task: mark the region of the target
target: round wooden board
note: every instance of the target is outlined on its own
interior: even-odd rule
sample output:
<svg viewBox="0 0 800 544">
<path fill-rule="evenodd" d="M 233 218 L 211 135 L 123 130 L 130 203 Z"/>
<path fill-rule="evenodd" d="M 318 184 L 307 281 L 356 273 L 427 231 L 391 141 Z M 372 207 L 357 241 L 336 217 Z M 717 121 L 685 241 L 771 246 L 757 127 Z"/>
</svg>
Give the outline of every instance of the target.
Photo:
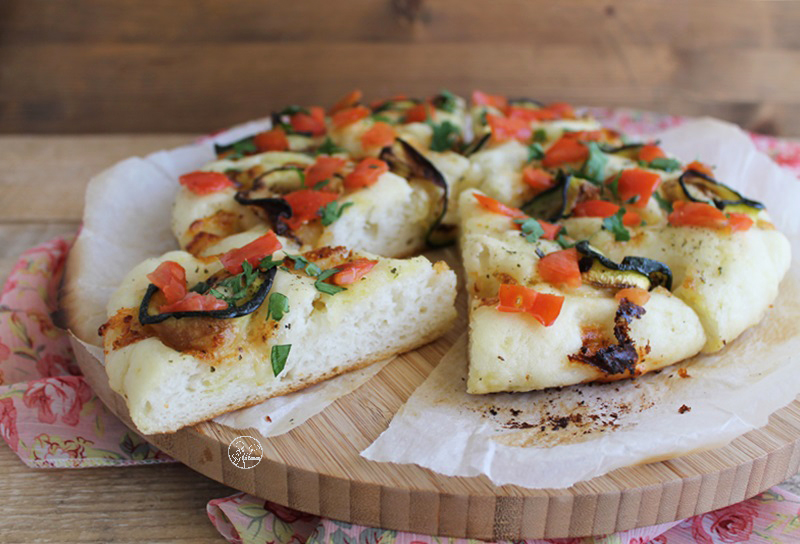
<svg viewBox="0 0 800 544">
<path fill-rule="evenodd" d="M 486 477 L 464 478 L 447 477 L 416 466 L 369 462 L 358 455 L 386 428 L 395 413 L 455 341 L 462 326 L 433 343 L 399 357 L 363 387 L 337 401 L 317 416 L 285 435 L 266 439 L 253 430 L 243 431 L 208 422 L 168 435 L 150 435 L 147 440 L 202 474 L 250 494 L 309 513 L 363 525 L 444 536 L 477 538 L 485 540 L 574 537 L 603 534 L 682 519 L 744 500 L 796 474 L 800 461 L 800 402 L 796 401 L 772 415 L 768 426 L 745 434 L 726 446 L 665 461 L 623 468 L 566 489 L 534 490 L 511 486 L 495 487 Z M 74 340 L 77 359 L 89 383 L 108 407 L 132 428 L 123 399 L 111 390 L 102 364 Z M 265 453 L 257 467 L 247 470 L 235 467 L 228 457 L 229 442 L 245 433 L 258 437 Z"/>
</svg>

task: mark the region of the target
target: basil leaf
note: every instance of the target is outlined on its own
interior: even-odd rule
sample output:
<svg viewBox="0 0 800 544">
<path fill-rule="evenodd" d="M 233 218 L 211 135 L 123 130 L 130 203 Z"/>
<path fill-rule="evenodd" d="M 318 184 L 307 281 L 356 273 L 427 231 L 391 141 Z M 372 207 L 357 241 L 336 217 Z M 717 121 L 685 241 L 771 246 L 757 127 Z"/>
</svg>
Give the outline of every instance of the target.
<svg viewBox="0 0 800 544">
<path fill-rule="evenodd" d="M 278 376 L 283 370 L 287 361 L 291 347 L 291 344 L 287 344 L 283 345 L 276 345 L 272 346 L 270 358 L 274 376 Z"/>
<path fill-rule="evenodd" d="M 547 134 L 545 130 L 543 129 L 537 129 L 533 134 L 533 141 L 536 142 L 545 142 L 547 139 Z"/>
<path fill-rule="evenodd" d="M 682 165 L 679 161 L 673 158 L 660 157 L 652 160 L 647 166 L 652 169 L 656 169 L 661 170 L 668 172 L 672 172 L 680 169 Z"/>
<path fill-rule="evenodd" d="M 430 123 L 433 129 L 433 133 L 430 148 L 431 150 L 439 152 L 451 149 L 455 146 L 461 133 L 460 128 L 449 121 L 445 121 L 439 124 Z"/>
<path fill-rule="evenodd" d="M 394 120 L 386 116 L 379 114 L 374 114 L 371 116 L 374 122 L 383 122 L 391 125 L 396 123 L 395 122 Z"/>
<path fill-rule="evenodd" d="M 276 322 L 281 320 L 284 314 L 289 312 L 289 301 L 286 296 L 280 293 L 275 292 L 270 294 L 268 301 L 267 315 L 266 319 L 270 319 L 271 316 Z"/>
<path fill-rule="evenodd" d="M 544 151 L 542 147 L 539 143 L 533 142 L 528 147 L 528 163 L 535 160 L 539 160 L 543 159 L 545 155 Z"/>
<path fill-rule="evenodd" d="M 346 290 L 346 288 L 341 287 L 326 283 L 324 283 L 324 280 L 339 272 L 339 269 L 335 268 L 331 268 L 320 273 L 314 285 L 317 290 L 325 294 L 334 295 L 342 291 Z"/>
<path fill-rule="evenodd" d="M 531 243 L 536 242 L 540 237 L 544 235 L 544 230 L 540 224 L 536 219 L 530 218 L 532 219 L 517 219 L 513 221 L 520 225 L 525 240 Z"/>
<path fill-rule="evenodd" d="M 577 243 L 569 242 L 563 234 L 559 234 L 556 239 L 556 242 L 564 249 L 568 249 L 575 246 L 576 244 Z"/>
<path fill-rule="evenodd" d="M 353 205 L 353 202 L 346 202 L 340 205 L 336 200 L 319 209 L 317 213 L 321 217 L 321 221 L 324 226 L 328 226 L 330 225 L 340 218 L 344 210 L 348 207 Z"/>
<path fill-rule="evenodd" d="M 672 213 L 673 209 L 673 206 L 671 202 L 663 197 L 656 191 L 652 195 L 657 202 L 660 208 L 668 213 Z"/>
<path fill-rule="evenodd" d="M 622 172 L 619 172 L 614 178 L 608 185 L 610 191 L 615 199 L 619 200 L 618 184 L 621 177 Z"/>
<path fill-rule="evenodd" d="M 341 153 L 346 150 L 336 145 L 330 138 L 331 137 L 326 137 L 324 141 L 316 150 L 316 155 L 322 154 L 329 155 L 333 155 L 337 153 Z"/>
<path fill-rule="evenodd" d="M 250 136 L 226 145 L 222 145 L 214 144 L 215 152 L 218 156 L 227 153 L 226 159 L 237 159 L 249 154 L 257 153 L 258 151 L 255 141 L 255 136 Z"/>
<path fill-rule="evenodd" d="M 589 156 L 583 166 L 581 172 L 581 176 L 590 181 L 596 184 L 602 183 L 606 164 L 608 159 L 605 153 L 604 154 L 596 142 L 589 142 L 585 144 L 589 150 Z"/>
<path fill-rule="evenodd" d="M 298 105 L 290 105 L 285 108 L 276 114 L 281 116 L 285 115 L 289 115 L 290 116 L 298 113 L 302 113 L 310 115 L 309 110 L 305 108 Z"/>
<path fill-rule="evenodd" d="M 444 89 L 433 99 L 433 103 L 436 108 L 449 113 L 454 113 L 457 108 L 457 98 L 451 91 Z"/>
<path fill-rule="evenodd" d="M 620 208 L 618 212 L 612 216 L 604 219 L 602 223 L 602 228 L 613 233 L 616 241 L 626 241 L 630 240 L 630 234 L 623 224 L 623 217 L 626 211 L 625 208 Z"/>
<path fill-rule="evenodd" d="M 263 271 L 267 271 L 273 268 L 282 264 L 284 259 L 273 260 L 272 255 L 268 256 L 263 258 L 259 263 L 259 268 L 263 270 Z"/>
</svg>

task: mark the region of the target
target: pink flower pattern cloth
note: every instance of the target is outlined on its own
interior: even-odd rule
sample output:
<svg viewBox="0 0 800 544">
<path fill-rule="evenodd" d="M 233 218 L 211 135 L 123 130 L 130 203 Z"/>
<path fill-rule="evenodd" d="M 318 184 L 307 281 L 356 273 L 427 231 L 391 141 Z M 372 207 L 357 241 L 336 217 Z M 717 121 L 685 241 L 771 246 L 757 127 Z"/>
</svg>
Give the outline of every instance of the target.
<svg viewBox="0 0 800 544">
<path fill-rule="evenodd" d="M 174 461 L 124 426 L 101 402 L 80 374 L 65 331 L 55 326 L 52 315 L 57 311 L 57 293 L 69 247 L 67 240 L 56 239 L 25 252 L 14 267 L 0 295 L 0 435 L 29 468 L 77 468 L 170 462 Z M 773 488 L 755 497 L 713 512 L 676 522 L 604 536 L 527 542 L 635 544 L 701 544 L 800 541 L 800 498 L 778 488 Z M 210 501 L 206 510 L 211 521 L 229 543 L 323 544 L 430 544 L 442 542 L 438 537 L 364 527 L 303 514 L 240 492 L 231 496 Z M 622 109 L 596 109 L 592 112 L 607 124 L 631 134 L 651 132 L 680 124 L 683 118 Z M 800 142 L 757 135 L 751 137 L 758 148 L 800 176 Z M 446 539 L 453 544 L 474 542 L 462 539 Z"/>
</svg>

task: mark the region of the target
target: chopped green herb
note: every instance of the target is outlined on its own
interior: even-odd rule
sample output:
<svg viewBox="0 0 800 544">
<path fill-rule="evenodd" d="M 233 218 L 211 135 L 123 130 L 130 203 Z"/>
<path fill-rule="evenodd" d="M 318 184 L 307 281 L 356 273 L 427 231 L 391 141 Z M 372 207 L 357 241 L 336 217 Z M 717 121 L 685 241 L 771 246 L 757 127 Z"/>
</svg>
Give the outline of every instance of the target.
<svg viewBox="0 0 800 544">
<path fill-rule="evenodd" d="M 672 203 L 668 200 L 663 197 L 657 192 L 653 192 L 653 196 L 657 202 L 660 208 L 668 213 L 672 213 L 673 209 Z"/>
<path fill-rule="evenodd" d="M 272 346 L 270 358 L 274 376 L 278 376 L 283 370 L 287 361 L 291 347 L 291 344 L 286 344 L 282 345 L 276 345 Z"/>
<path fill-rule="evenodd" d="M 520 225 L 525 240 L 531 243 L 537 242 L 539 238 L 544 235 L 544 230 L 536 219 L 531 218 L 529 219 L 515 219 L 514 222 Z"/>
<path fill-rule="evenodd" d="M 481 124 L 485 126 L 488 122 L 487 117 L 488 112 L 489 111 L 484 108 L 479 117 L 479 120 Z"/>
<path fill-rule="evenodd" d="M 273 260 L 272 254 L 268 256 L 263 258 L 259 263 L 259 268 L 263 270 L 263 271 L 267 271 L 273 268 L 282 264 L 284 259 Z"/>
<path fill-rule="evenodd" d="M 314 277 L 318 276 L 322 272 L 319 266 L 300 255 L 287 255 L 287 257 L 293 261 L 295 270 L 304 269 L 306 273 L 310 276 Z"/>
<path fill-rule="evenodd" d="M 433 131 L 430 149 L 434 151 L 445 151 L 453 148 L 456 144 L 460 136 L 461 132 L 458 126 L 446 120 L 440 124 L 428 123 L 432 126 Z"/>
<path fill-rule="evenodd" d="M 313 190 L 320 190 L 330 183 L 330 179 L 326 179 L 316 183 L 313 187 Z"/>
<path fill-rule="evenodd" d="M 539 143 L 533 142 L 528 147 L 528 163 L 535 160 L 539 160 L 543 159 L 545 155 L 544 151 L 542 147 Z"/>
<path fill-rule="evenodd" d="M 378 122 L 383 122 L 389 124 L 394 124 L 394 120 L 386 116 L 379 114 L 373 114 L 372 117 L 373 121 Z"/>
<path fill-rule="evenodd" d="M 543 129 L 537 129 L 533 134 L 533 141 L 536 142 L 545 142 L 547 139 L 547 134 L 545 130 Z"/>
<path fill-rule="evenodd" d="M 317 148 L 316 153 L 317 154 L 333 155 L 337 153 L 341 153 L 346 150 L 336 145 L 330 138 L 331 137 L 326 137 L 323 143 Z"/>
<path fill-rule="evenodd" d="M 583 177 L 596 184 L 602 183 L 604 177 L 605 167 L 608 159 L 605 153 L 604 154 L 596 142 L 587 142 L 587 146 L 589 150 L 589 156 L 583 166 L 581 173 Z"/>
<path fill-rule="evenodd" d="M 243 272 L 224 279 L 217 284 L 216 288 L 210 289 L 209 293 L 219 299 L 226 301 L 231 307 L 235 306 L 238 301 L 244 298 L 248 295 L 249 289 L 255 281 L 258 275 L 251 265 L 246 261 L 242 263 L 243 268 Z"/>
<path fill-rule="evenodd" d="M 436 108 L 453 114 L 456 111 L 458 103 L 457 98 L 453 93 L 446 89 L 442 89 L 439 94 L 435 97 L 433 102 Z"/>
<path fill-rule="evenodd" d="M 269 320 L 271 316 L 276 322 L 281 320 L 284 314 L 289 312 L 289 301 L 287 297 L 280 293 L 275 292 L 270 294 L 268 302 L 267 318 Z"/>
<path fill-rule="evenodd" d="M 613 233 L 616 241 L 626 241 L 630 240 L 630 234 L 623 224 L 623 217 L 626 211 L 625 208 L 621 208 L 618 212 L 612 216 L 604 219 L 602 223 L 602 228 Z"/>
<path fill-rule="evenodd" d="M 608 188 L 615 199 L 619 200 L 618 184 L 622 174 L 620 171 L 608 185 Z"/>
<path fill-rule="evenodd" d="M 348 207 L 353 205 L 353 202 L 346 202 L 340 205 L 338 201 L 333 201 L 318 210 L 318 215 L 322 218 L 321 221 L 324 226 L 328 226 L 330 225 L 340 218 L 344 210 Z"/>
<path fill-rule="evenodd" d="M 339 272 L 339 269 L 335 268 L 331 268 L 320 273 L 315 283 L 315 288 L 319 291 L 326 294 L 334 295 L 347 289 L 345 288 L 326 283 L 324 283 L 324 280 Z"/>
<path fill-rule="evenodd" d="M 291 105 L 278 112 L 278 115 L 293 115 L 299 113 L 310 114 L 309 110 L 301 106 L 297 105 Z"/>
<path fill-rule="evenodd" d="M 568 249 L 575 246 L 576 244 L 577 243 L 569 242 L 567 239 L 563 234 L 559 234 L 556 239 L 556 242 L 564 249 Z"/>
<path fill-rule="evenodd" d="M 227 154 L 225 158 L 228 159 L 237 159 L 249 154 L 258 152 L 254 136 L 250 136 L 227 145 L 214 145 L 216 154 L 218 155 Z"/>
<path fill-rule="evenodd" d="M 652 169 L 656 169 L 661 170 L 668 172 L 672 172 L 680 169 L 682 165 L 679 161 L 673 158 L 660 157 L 652 160 L 647 166 Z"/>
</svg>

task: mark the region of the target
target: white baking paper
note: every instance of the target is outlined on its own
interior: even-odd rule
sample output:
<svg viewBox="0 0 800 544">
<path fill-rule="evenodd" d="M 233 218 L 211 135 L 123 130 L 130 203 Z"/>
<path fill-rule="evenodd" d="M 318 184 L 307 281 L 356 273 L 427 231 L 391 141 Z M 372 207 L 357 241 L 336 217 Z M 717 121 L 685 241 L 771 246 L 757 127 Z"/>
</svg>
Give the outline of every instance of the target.
<svg viewBox="0 0 800 544">
<path fill-rule="evenodd" d="M 467 340 L 466 332 L 392 420 L 388 429 L 360 455 L 374 461 L 413 463 L 450 476 L 488 476 L 496 485 L 511 484 L 532 488 L 562 488 L 606 473 L 620 467 L 664 459 L 725 444 L 747 431 L 765 425 L 771 413 L 791 402 L 800 392 L 800 240 L 800 181 L 757 151 L 746 134 L 733 125 L 710 119 L 700 119 L 655 136 L 666 150 L 687 162 L 698 158 L 717 167 L 718 177 L 748 196 L 764 202 L 778 227 L 790 237 L 795 258 L 787 278 L 783 281 L 778 299 L 763 321 L 716 355 L 701 355 L 667 369 L 632 380 L 526 393 L 475 396 L 466 394 Z"/>
<path fill-rule="evenodd" d="M 180 175 L 197 169 L 215 158 L 213 143 L 226 144 L 269 128 L 269 120 L 260 120 L 241 125 L 193 144 L 170 150 L 158 151 L 144 158 L 134 157 L 120 162 L 95 177 L 87 188 L 84 222 L 75 246 L 81 253 L 81 274 L 71 287 L 73 298 L 81 302 L 81 319 L 73 325 L 73 332 L 88 351 L 102 361 L 101 340 L 96 331 L 106 320 L 106 303 L 127 272 L 143 260 L 179 247 L 170 229 L 171 213 Z M 261 404 L 220 416 L 215 421 L 237 429 L 255 429 L 265 437 L 275 436 L 289 431 L 323 410 L 337 399 L 358 388 L 381 370 L 391 358 L 292 394 L 273 398 Z"/>
</svg>

